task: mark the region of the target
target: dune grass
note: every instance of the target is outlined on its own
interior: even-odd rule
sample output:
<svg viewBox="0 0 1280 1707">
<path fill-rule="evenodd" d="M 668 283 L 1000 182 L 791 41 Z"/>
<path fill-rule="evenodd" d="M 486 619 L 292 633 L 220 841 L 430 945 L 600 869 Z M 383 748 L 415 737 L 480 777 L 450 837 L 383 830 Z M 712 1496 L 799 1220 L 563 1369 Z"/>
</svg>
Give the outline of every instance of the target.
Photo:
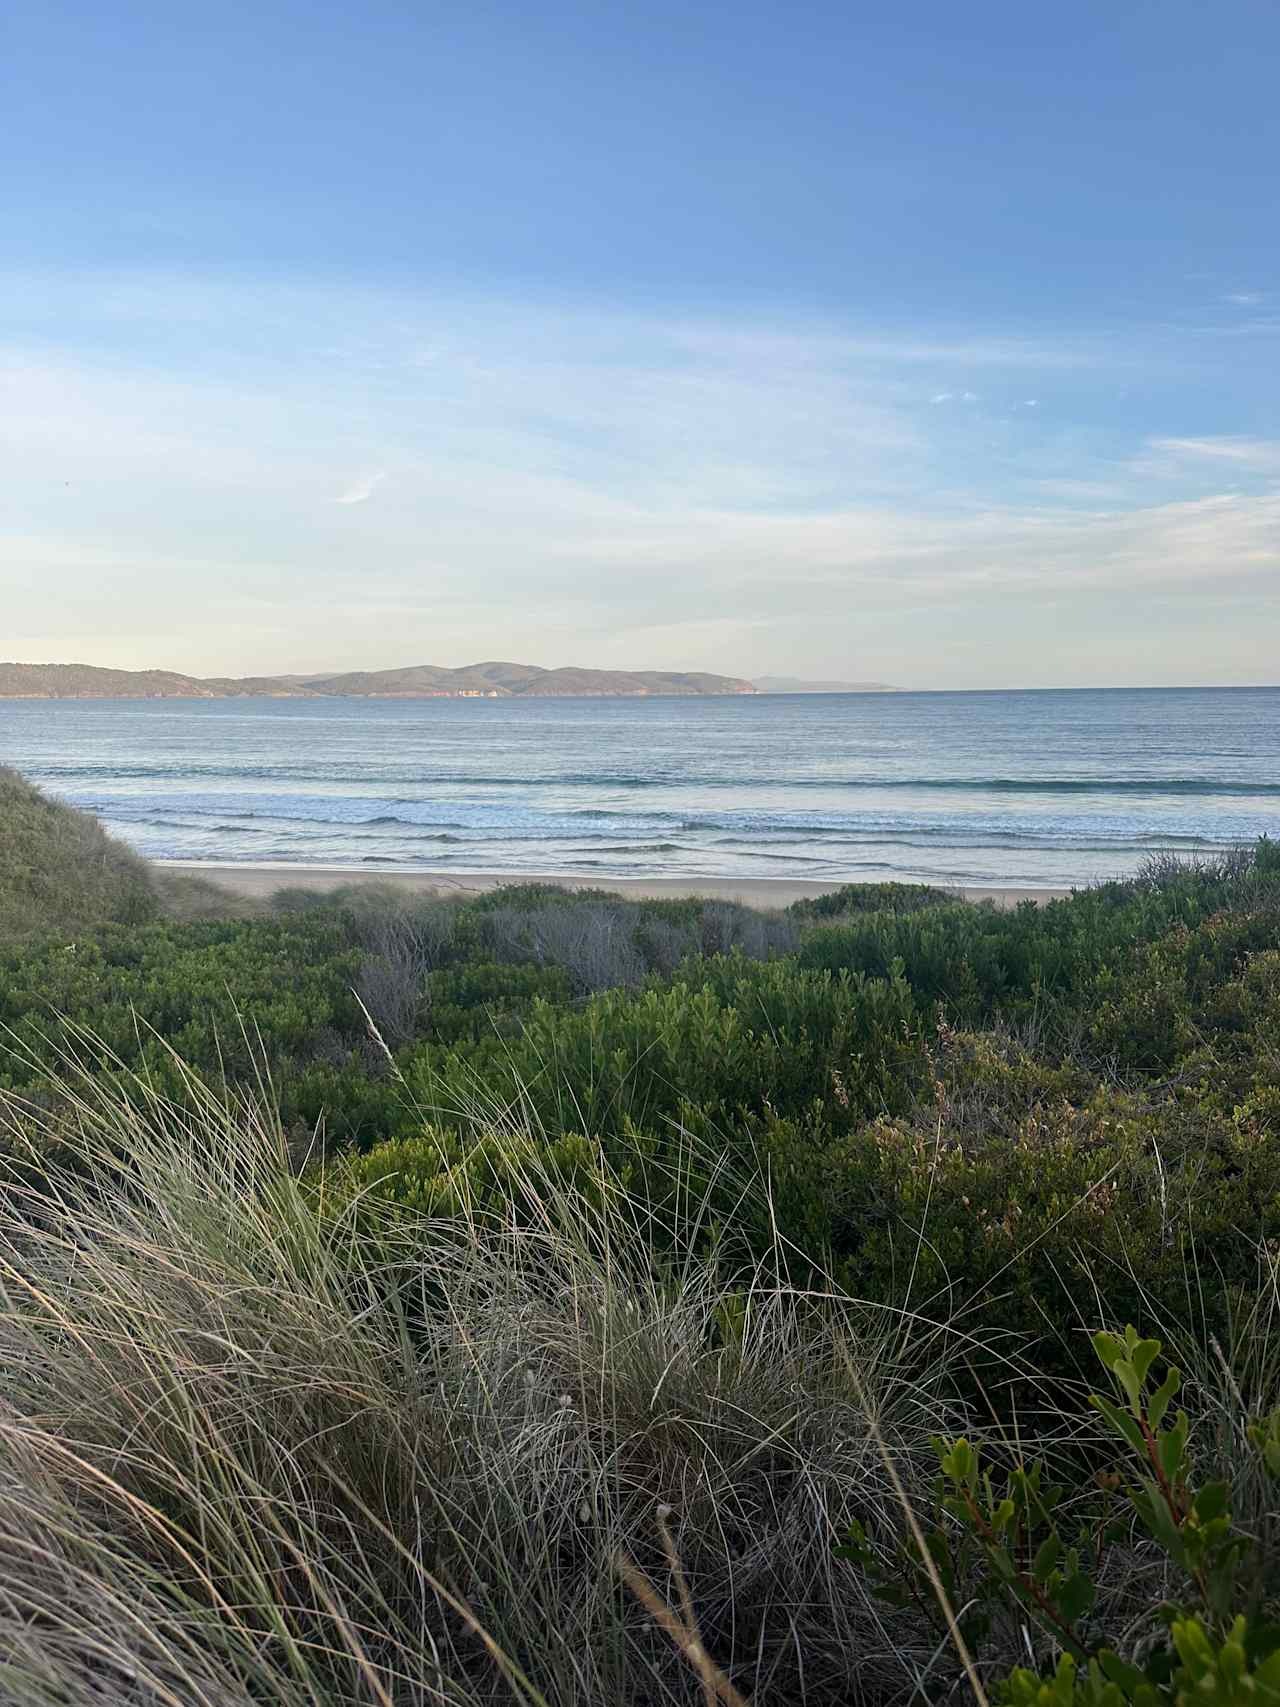
<svg viewBox="0 0 1280 1707">
<path fill-rule="evenodd" d="M 6 1104 L 8 1162 L 0 1230 L 0 1692 L 5 1702 L 379 1702 L 675 1703 L 702 1700 L 703 1684 L 621 1577 L 631 1560 L 669 1604 L 680 1603 L 664 1535 L 679 1558 L 705 1649 L 756 1703 L 903 1699 L 940 1658 L 916 1622 L 878 1609 L 858 1571 L 833 1557 L 833 1543 L 853 1516 L 894 1510 L 893 1474 L 919 1494 L 931 1463 L 928 1436 L 961 1420 L 948 1397 L 946 1335 L 905 1336 L 897 1317 L 789 1283 L 781 1248 L 729 1288 L 707 1257 L 655 1265 L 644 1209 L 612 1189 L 575 1197 L 527 1172 L 517 1213 L 429 1222 L 399 1216 L 371 1238 L 367 1214 L 330 1211 L 323 1186 L 295 1175 L 269 1104 L 248 1094 L 231 1101 L 192 1079 L 184 1104 L 66 1084 L 59 1164 L 50 1163 L 33 1110 Z"/>
</svg>

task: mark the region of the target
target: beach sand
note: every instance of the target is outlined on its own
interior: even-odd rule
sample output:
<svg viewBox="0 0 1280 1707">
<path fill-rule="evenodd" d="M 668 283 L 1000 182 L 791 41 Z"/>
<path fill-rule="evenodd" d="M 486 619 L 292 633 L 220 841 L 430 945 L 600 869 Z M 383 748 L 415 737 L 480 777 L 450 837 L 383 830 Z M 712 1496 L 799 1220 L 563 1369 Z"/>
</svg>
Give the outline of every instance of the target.
<svg viewBox="0 0 1280 1707">
<path fill-rule="evenodd" d="M 155 861 L 159 867 L 204 878 L 243 899 L 264 900 L 282 888 L 299 889 L 322 893 L 353 884 L 376 884 L 415 893 L 460 896 L 477 895 L 521 883 L 546 882 L 571 891 L 597 889 L 636 899 L 698 897 L 736 902 L 758 909 L 775 909 L 843 887 L 842 881 L 738 878 L 636 878 L 581 877 L 534 873 L 469 874 L 429 871 L 387 871 L 364 868 L 292 867 L 282 865 L 216 864 L 211 862 Z M 1067 895 L 1067 889 L 956 888 L 956 896 L 1008 908 L 1028 900 L 1041 903 Z"/>
</svg>

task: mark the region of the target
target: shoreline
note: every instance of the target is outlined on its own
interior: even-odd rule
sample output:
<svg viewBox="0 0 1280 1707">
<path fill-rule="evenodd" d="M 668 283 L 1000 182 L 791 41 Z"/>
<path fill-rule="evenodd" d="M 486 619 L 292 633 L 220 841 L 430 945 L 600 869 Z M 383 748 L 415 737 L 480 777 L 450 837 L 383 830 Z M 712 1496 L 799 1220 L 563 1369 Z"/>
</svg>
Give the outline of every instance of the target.
<svg viewBox="0 0 1280 1707">
<path fill-rule="evenodd" d="M 742 877 L 616 878 L 533 872 L 441 872 L 428 869 L 386 871 L 357 867 L 153 860 L 155 868 L 198 876 L 244 899 L 265 900 L 280 889 L 291 888 L 323 893 L 351 885 L 387 885 L 420 894 L 483 895 L 505 887 L 536 882 L 553 884 L 569 891 L 603 890 L 633 899 L 673 899 L 694 897 L 729 901 L 760 909 L 783 908 L 796 901 L 828 894 L 857 879 L 830 880 Z M 998 886 L 966 887 L 937 884 L 962 899 L 1009 908 L 1028 900 L 1040 904 L 1070 895 L 1066 888 Z"/>
</svg>

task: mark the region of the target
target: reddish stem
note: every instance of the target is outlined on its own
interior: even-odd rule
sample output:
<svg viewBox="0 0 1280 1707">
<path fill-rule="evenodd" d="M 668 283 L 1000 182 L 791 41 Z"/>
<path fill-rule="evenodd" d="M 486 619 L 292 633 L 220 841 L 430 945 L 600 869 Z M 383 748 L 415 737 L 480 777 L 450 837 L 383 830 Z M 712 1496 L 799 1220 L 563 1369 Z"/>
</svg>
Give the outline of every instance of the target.
<svg viewBox="0 0 1280 1707">
<path fill-rule="evenodd" d="M 1026 1595 L 1034 1602 L 1044 1615 L 1059 1631 L 1080 1657 L 1090 1658 L 1090 1652 L 1073 1628 L 1027 1573 L 1020 1570 L 1016 1572 L 1016 1579 Z M 998 1539 L 981 1512 L 967 1486 L 962 1491 L 964 1500 L 973 1522 L 983 1540 L 991 1547 L 999 1545 Z"/>
</svg>

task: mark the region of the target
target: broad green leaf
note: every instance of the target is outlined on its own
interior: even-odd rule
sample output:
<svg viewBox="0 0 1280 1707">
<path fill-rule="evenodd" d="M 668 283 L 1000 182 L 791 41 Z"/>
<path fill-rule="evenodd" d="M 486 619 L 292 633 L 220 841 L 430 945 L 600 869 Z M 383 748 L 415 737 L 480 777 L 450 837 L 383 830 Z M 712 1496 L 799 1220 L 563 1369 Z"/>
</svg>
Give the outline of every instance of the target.
<svg viewBox="0 0 1280 1707">
<path fill-rule="evenodd" d="M 1110 1400 L 1100 1395 L 1090 1395 L 1090 1404 L 1100 1412 L 1114 1431 L 1142 1456 L 1146 1456 L 1146 1444 L 1136 1420 Z"/>
<path fill-rule="evenodd" d="M 1109 1680 L 1117 1684 L 1125 1694 L 1131 1695 L 1144 1681 L 1142 1673 L 1134 1666 L 1124 1661 L 1111 1650 L 1103 1649 L 1098 1653 L 1098 1662 L 1101 1669 Z"/>
<path fill-rule="evenodd" d="M 1189 1422 L 1185 1412 L 1179 1411 L 1174 1425 L 1158 1439 L 1157 1454 L 1166 1478 L 1175 1485 L 1183 1479 L 1186 1443 L 1189 1433 Z"/>
<path fill-rule="evenodd" d="M 1161 1350 L 1161 1342 L 1153 1339 L 1139 1340 L 1128 1359 L 1140 1383 L 1144 1385 L 1152 1365 Z"/>
<path fill-rule="evenodd" d="M 1124 1355 L 1124 1344 L 1115 1335 L 1106 1331 L 1100 1331 L 1093 1336 L 1093 1343 L 1095 1351 L 1103 1365 L 1110 1371 L 1115 1365 Z"/>
<path fill-rule="evenodd" d="M 1033 1579 L 1041 1585 L 1047 1580 L 1062 1554 L 1062 1542 L 1060 1536 L 1055 1532 L 1042 1543 L 1036 1554 L 1033 1566 Z"/>
<path fill-rule="evenodd" d="M 1096 1598 L 1096 1591 L 1093 1585 L 1083 1573 L 1077 1571 L 1062 1586 L 1058 1594 L 1058 1606 L 1064 1617 L 1072 1624 L 1091 1610 Z"/>
<path fill-rule="evenodd" d="M 1231 1487 L 1227 1481 L 1217 1481 L 1205 1484 L 1196 1495 L 1193 1504 L 1193 1509 L 1198 1522 L 1206 1525 L 1220 1519 L 1227 1513 L 1230 1501 Z"/>
<path fill-rule="evenodd" d="M 1179 1390 L 1181 1383 L 1180 1371 L 1171 1365 L 1164 1380 L 1148 1402 L 1148 1421 L 1153 1430 L 1158 1430 L 1162 1424 L 1170 1402 Z"/>
</svg>

